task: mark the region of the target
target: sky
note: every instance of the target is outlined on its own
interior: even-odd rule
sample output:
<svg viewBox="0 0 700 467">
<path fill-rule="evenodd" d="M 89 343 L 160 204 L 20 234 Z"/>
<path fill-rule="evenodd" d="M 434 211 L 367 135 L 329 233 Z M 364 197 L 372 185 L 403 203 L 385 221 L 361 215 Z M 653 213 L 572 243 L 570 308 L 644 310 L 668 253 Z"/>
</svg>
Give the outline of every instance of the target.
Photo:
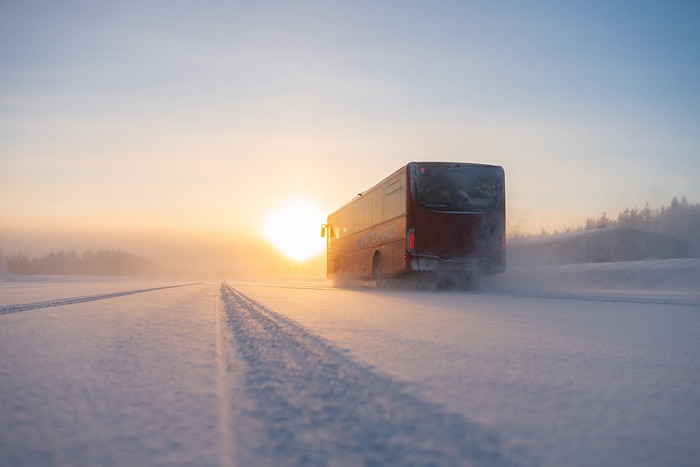
<svg viewBox="0 0 700 467">
<path fill-rule="evenodd" d="M 694 1 L 354 1 L 246 2 L 212 1 L 65 2 L 0 0 L 0 251 L 10 255 L 19 250 L 130 246 L 122 243 L 175 244 L 243 245 L 262 238 L 270 213 L 301 199 L 324 213 L 331 212 L 409 161 L 447 160 L 503 165 L 506 172 L 508 233 L 512 235 L 581 226 L 588 217 L 613 216 L 628 207 L 667 206 L 674 195 L 700 203 L 700 3 Z"/>
</svg>

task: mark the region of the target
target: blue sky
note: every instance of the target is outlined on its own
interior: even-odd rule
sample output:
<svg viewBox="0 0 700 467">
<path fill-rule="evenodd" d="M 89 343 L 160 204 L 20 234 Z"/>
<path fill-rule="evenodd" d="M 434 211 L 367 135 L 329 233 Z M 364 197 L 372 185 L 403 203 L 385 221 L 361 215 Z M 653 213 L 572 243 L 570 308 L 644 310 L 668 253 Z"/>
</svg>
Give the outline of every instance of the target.
<svg viewBox="0 0 700 467">
<path fill-rule="evenodd" d="M 511 234 L 575 227 L 605 211 L 612 216 L 629 206 L 666 206 L 675 194 L 700 203 L 700 5 L 696 1 L 312 2 L 86 2 L 8 1 L 0 3 L 0 231 L 43 229 L 198 231 L 234 236 L 259 234 L 265 214 L 289 198 L 303 196 L 328 213 L 410 160 L 459 160 L 503 165 L 507 173 L 509 230 Z"/>
</svg>

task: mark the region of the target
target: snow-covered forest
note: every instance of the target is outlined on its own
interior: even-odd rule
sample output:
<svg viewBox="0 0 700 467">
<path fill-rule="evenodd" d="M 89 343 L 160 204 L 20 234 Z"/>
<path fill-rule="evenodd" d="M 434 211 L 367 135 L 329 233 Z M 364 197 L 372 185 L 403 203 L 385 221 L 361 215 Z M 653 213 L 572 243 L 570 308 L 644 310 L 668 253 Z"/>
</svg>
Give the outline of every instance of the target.
<svg viewBox="0 0 700 467">
<path fill-rule="evenodd" d="M 557 230 L 550 232 L 543 230 L 537 235 L 541 236 L 578 231 L 600 229 L 611 227 L 631 227 L 646 230 L 695 243 L 700 243 L 700 203 L 690 203 L 684 196 L 680 199 L 673 197 L 671 204 L 654 210 L 647 202 L 641 210 L 636 207 L 625 209 L 615 217 L 609 217 L 605 211 L 599 218 L 588 218 L 583 226 L 575 228 L 568 228 L 562 231 Z"/>
<path fill-rule="evenodd" d="M 156 272 L 156 265 L 149 259 L 120 250 L 107 250 L 101 249 L 97 251 L 87 250 L 81 256 L 74 250 L 53 252 L 38 258 L 30 258 L 24 253 L 6 257 L 0 254 L 0 267 L 10 273 L 20 275 L 112 275 L 129 276 L 150 274 Z"/>
</svg>

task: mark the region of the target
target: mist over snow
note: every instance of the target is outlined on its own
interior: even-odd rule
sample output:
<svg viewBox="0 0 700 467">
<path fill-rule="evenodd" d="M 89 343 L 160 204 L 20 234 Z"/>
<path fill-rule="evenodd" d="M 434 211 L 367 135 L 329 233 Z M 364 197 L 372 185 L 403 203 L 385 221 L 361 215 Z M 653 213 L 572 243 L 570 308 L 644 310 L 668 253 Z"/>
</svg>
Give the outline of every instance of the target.
<svg viewBox="0 0 700 467">
<path fill-rule="evenodd" d="M 154 266 L 147 271 L 149 275 L 162 276 L 213 279 L 235 278 L 240 279 L 260 279 L 325 278 L 325 254 L 321 253 L 303 261 L 288 258 L 267 241 L 249 236 L 213 234 L 204 232 L 171 232 L 144 234 L 126 234 L 118 232 L 97 234 L 83 234 L 71 233 L 55 234 L 49 231 L 41 231 L 30 234 L 6 232 L 1 235 L 0 254 L 4 259 L 17 258 L 29 264 L 44 257 L 66 255 L 72 251 L 79 252 L 80 260 L 86 251 L 122 251 L 133 257 L 142 258 Z M 317 229 L 313 229 L 314 239 L 318 234 Z"/>
<path fill-rule="evenodd" d="M 700 295 L 700 259 L 696 258 L 659 260 L 599 263 L 551 265 L 534 264 L 530 265 L 523 264 L 509 267 L 503 275 L 479 279 L 477 287 L 482 290 L 500 292 L 543 293 L 572 292 L 577 291 L 590 293 L 595 292 L 642 294 Z"/>
</svg>

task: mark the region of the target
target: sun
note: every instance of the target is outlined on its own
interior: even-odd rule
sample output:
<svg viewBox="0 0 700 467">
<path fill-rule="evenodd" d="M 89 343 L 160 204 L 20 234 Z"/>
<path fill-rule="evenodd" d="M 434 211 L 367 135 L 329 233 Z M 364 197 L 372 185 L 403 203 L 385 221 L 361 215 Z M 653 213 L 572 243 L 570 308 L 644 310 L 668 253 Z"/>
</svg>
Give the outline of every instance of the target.
<svg viewBox="0 0 700 467">
<path fill-rule="evenodd" d="M 320 226 L 325 222 L 325 216 L 322 211 L 307 200 L 294 200 L 271 212 L 267 216 L 264 228 L 264 237 L 276 248 L 287 257 L 300 262 L 310 259 L 323 251 L 326 245 L 325 239 L 320 237 Z"/>
</svg>

